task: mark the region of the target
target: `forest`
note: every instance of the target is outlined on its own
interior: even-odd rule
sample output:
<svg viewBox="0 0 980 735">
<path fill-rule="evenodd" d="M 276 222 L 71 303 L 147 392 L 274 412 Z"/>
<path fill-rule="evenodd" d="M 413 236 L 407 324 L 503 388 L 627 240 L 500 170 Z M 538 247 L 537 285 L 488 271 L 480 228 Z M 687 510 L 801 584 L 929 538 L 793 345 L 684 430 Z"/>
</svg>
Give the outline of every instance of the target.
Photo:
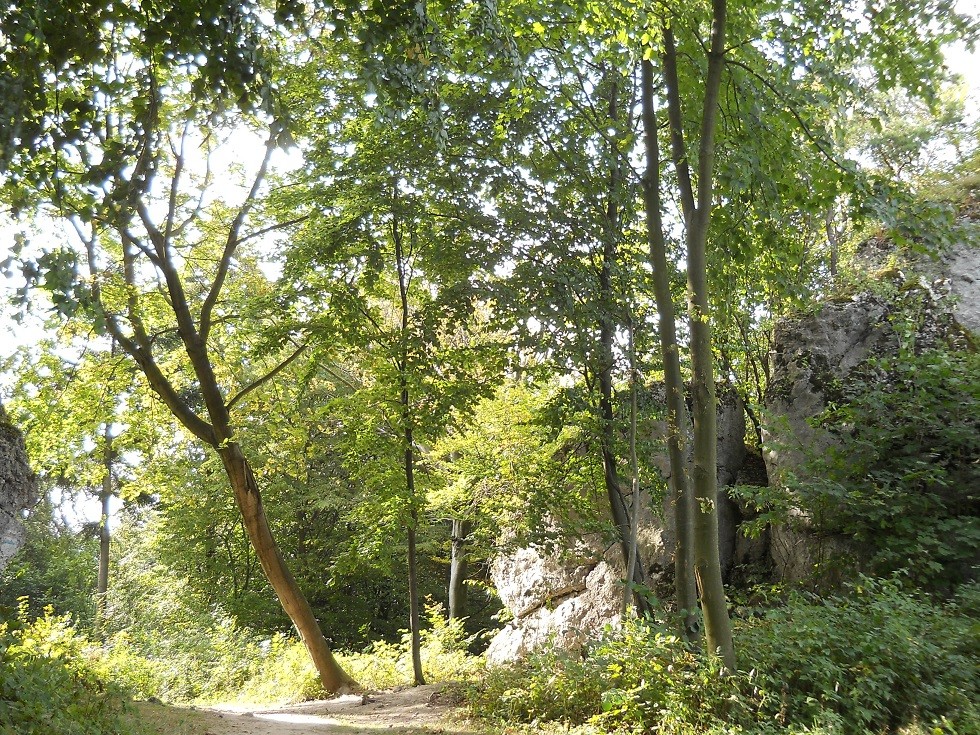
<svg viewBox="0 0 980 735">
<path fill-rule="evenodd" d="M 827 733 L 980 734 L 980 94 L 951 69 L 947 56 L 980 40 L 980 8 L 952 0 L 646 0 L 14 0 L 0 4 L 0 315 L 0 735 L 250 735 L 280 733 Z"/>
</svg>

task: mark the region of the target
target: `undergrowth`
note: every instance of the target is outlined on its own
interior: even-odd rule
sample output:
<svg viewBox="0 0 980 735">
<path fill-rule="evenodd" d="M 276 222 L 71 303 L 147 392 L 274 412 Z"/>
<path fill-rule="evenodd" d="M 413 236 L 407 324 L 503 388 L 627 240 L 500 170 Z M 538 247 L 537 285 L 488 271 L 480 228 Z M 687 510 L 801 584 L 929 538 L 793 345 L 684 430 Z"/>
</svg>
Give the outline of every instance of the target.
<svg viewBox="0 0 980 735">
<path fill-rule="evenodd" d="M 582 653 L 542 651 L 513 666 L 491 670 L 471 692 L 471 705 L 476 715 L 502 722 L 560 722 L 567 726 L 590 724 L 605 730 L 664 733 L 740 733 L 813 732 L 850 734 L 897 731 L 957 735 L 980 734 L 980 628 L 977 621 L 980 586 L 967 587 L 955 605 L 938 606 L 902 590 L 897 582 L 864 579 L 844 596 L 821 599 L 792 593 L 783 605 L 736 622 L 740 671 L 722 672 L 716 659 L 700 655 L 654 620 L 633 621 L 597 639 Z"/>
<path fill-rule="evenodd" d="M 55 617 L 49 608 L 41 618 L 29 622 L 25 603 L 16 619 L 0 625 L 0 735 L 133 735 L 137 732 L 126 715 L 125 694 L 118 686 L 106 682 L 96 674 L 84 652 L 86 642 L 75 633 L 67 618 Z"/>
<path fill-rule="evenodd" d="M 103 675 L 124 685 L 139 698 L 155 697 L 168 702 L 217 702 L 292 703 L 325 696 L 307 652 L 300 641 L 282 636 L 263 638 L 248 630 L 238 627 L 230 618 L 220 618 L 216 625 L 192 632 L 184 630 L 168 635 L 159 631 L 151 649 L 124 633 L 116 635 L 99 654 L 96 665 Z M 425 675 L 435 681 L 470 679 L 482 665 L 479 659 L 467 653 L 469 640 L 460 621 L 446 621 L 441 606 L 428 608 L 428 628 L 422 631 L 422 662 Z M 411 683 L 412 669 L 407 633 L 400 644 L 378 642 L 359 653 L 337 653 L 338 662 L 366 690 L 378 690 Z"/>
</svg>

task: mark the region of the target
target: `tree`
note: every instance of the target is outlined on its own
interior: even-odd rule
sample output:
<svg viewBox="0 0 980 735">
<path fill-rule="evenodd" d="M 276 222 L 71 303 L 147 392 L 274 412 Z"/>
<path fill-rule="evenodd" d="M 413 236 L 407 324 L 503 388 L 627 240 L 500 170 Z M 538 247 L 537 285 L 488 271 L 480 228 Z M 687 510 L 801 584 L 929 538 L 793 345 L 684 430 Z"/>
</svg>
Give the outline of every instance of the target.
<svg viewBox="0 0 980 735">
<path fill-rule="evenodd" d="M 132 477 L 133 465 L 154 439 L 156 430 L 147 420 L 151 415 L 140 410 L 149 397 L 140 394 L 132 366 L 89 332 L 75 333 L 64 327 L 57 338 L 45 339 L 39 344 L 20 348 L 5 364 L 6 370 L 17 374 L 11 390 L 11 409 L 25 427 L 29 455 L 49 493 L 60 497 L 59 506 L 69 506 L 81 499 L 97 499 L 101 508 L 100 518 L 87 531 L 96 533 L 99 539 L 94 591 L 95 609 L 94 628 L 98 631 L 102 622 L 109 567 L 111 501 L 126 494 L 124 487 Z"/>
<path fill-rule="evenodd" d="M 542 357 L 535 373 L 560 372 L 578 376 L 586 388 L 582 394 L 593 404 L 590 428 L 594 433 L 613 534 L 625 568 L 634 571 L 628 585 L 638 610 L 648 609 L 642 565 L 630 565 L 631 512 L 625 496 L 625 423 L 617 412 L 617 382 L 627 375 L 621 337 L 629 321 L 644 319 L 642 264 L 632 223 L 635 182 L 629 175 L 628 149 L 636 121 L 631 100 L 636 95 L 633 80 L 621 72 L 625 57 L 616 42 L 604 36 L 592 38 L 573 25 L 553 19 L 553 26 L 538 22 L 518 40 L 527 58 L 525 72 L 527 82 L 502 108 L 509 135 L 501 147 L 499 170 L 495 170 L 491 194 L 513 246 L 514 267 L 499 286 L 498 310 L 501 320 L 517 332 L 521 347 Z M 634 493 L 629 500 L 637 509 L 640 494 Z"/>
<path fill-rule="evenodd" d="M 420 654 L 420 624 L 417 540 L 426 494 L 420 456 L 490 388 L 496 347 L 491 339 L 472 333 L 479 320 L 478 279 L 495 258 L 495 245 L 484 230 L 492 220 L 480 212 L 478 190 L 463 174 L 470 151 L 450 127 L 441 146 L 429 135 L 427 117 L 409 111 L 402 120 L 379 121 L 361 100 L 357 83 L 335 89 L 334 124 L 326 129 L 316 124 L 323 111 L 319 92 L 310 103 L 312 148 L 302 186 L 288 189 L 281 202 L 302 225 L 287 255 L 286 276 L 294 286 L 298 317 L 322 344 L 332 344 L 339 354 L 350 353 L 364 374 L 352 397 L 343 399 L 358 416 L 346 430 L 351 473 L 365 484 L 367 507 L 384 508 L 376 517 L 400 525 L 406 534 L 410 621 L 415 684 L 424 683 Z M 330 304 L 329 312 L 308 309 L 307 304 Z"/>
<path fill-rule="evenodd" d="M 270 379 L 306 349 L 302 344 L 279 352 L 279 363 L 257 356 L 240 372 L 216 359 L 223 341 L 236 336 L 234 316 L 226 313 L 222 295 L 228 279 L 240 271 L 239 260 L 247 255 L 242 244 L 261 235 L 259 228 L 246 232 L 277 139 L 274 133 L 267 141 L 263 158 L 241 204 L 234 210 L 213 201 L 211 169 L 196 173 L 187 158 L 190 148 L 201 145 L 210 153 L 210 143 L 198 134 L 190 118 L 179 122 L 171 120 L 139 136 L 146 151 L 145 169 L 155 171 L 149 189 L 124 206 L 118 198 L 134 196 L 128 183 L 109 180 L 93 190 L 89 168 L 76 179 L 59 179 L 60 210 L 69 215 L 82 247 L 81 253 L 64 252 L 67 264 L 77 259 L 87 270 L 86 278 L 75 281 L 68 271 L 67 284 L 81 296 L 76 305 L 86 308 L 97 328 L 105 330 L 145 376 L 150 387 L 189 433 L 219 454 L 255 551 L 271 584 L 309 650 L 326 689 L 333 692 L 354 685 L 335 662 L 309 606 L 283 560 L 271 532 L 254 474 L 236 438 L 232 411 L 257 387 Z M 107 129 L 87 156 L 120 144 L 115 129 Z M 126 115 L 126 100 L 109 100 L 111 114 Z M 150 87 L 158 90 L 166 80 L 155 80 Z M 170 176 L 165 185 L 160 184 L 168 166 Z M 198 187 L 193 199 L 185 186 Z"/>
<path fill-rule="evenodd" d="M 854 167 L 843 165 L 829 154 L 832 124 L 824 112 L 854 99 L 854 67 L 863 63 L 881 74 L 883 87 L 906 86 L 929 98 L 934 81 L 927 72 L 928 60 L 937 58 L 943 39 L 966 28 L 964 19 L 950 12 L 949 3 L 920 2 L 882 12 L 872 5 L 861 26 L 861 3 L 842 3 L 838 15 L 801 1 L 788 11 L 754 12 L 753 8 L 733 4 L 738 40 L 759 36 L 771 39 L 783 62 L 774 66 L 769 55 L 757 55 L 750 44 L 725 44 L 731 8 L 722 0 L 711 2 L 709 44 L 702 43 L 697 30 L 705 21 L 667 5 L 649 15 L 641 41 L 647 48 L 642 65 L 647 170 L 644 185 L 651 253 L 655 270 L 668 269 L 661 185 L 654 58 L 659 56 L 676 195 L 683 219 L 688 298 L 694 425 L 694 553 L 709 650 L 720 650 L 727 667 L 736 665 L 717 557 L 715 422 L 712 291 L 708 273 L 723 270 L 727 259 L 719 247 L 708 248 L 709 236 L 721 236 L 712 226 L 712 208 L 717 202 L 722 210 L 738 199 L 737 178 L 726 177 L 727 189 L 716 191 L 715 149 L 718 136 L 735 161 L 740 150 L 751 150 L 751 144 L 739 137 L 739 125 L 726 137 L 718 116 L 723 78 L 737 68 L 760 83 L 777 114 L 791 116 L 798 126 L 782 128 L 790 138 L 799 135 L 844 175 L 824 176 L 816 193 L 826 202 L 833 202 L 845 183 L 857 184 Z M 698 114 L 690 115 L 691 101 L 685 105 L 685 89 L 699 89 Z M 763 173 L 786 185 L 777 168 L 799 172 L 782 161 Z M 837 44 L 840 31 L 826 22 L 829 17 L 848 26 L 847 43 Z M 673 346 L 669 333 L 661 344 L 666 364 Z M 662 275 L 658 279 L 658 303 L 667 308 Z M 803 28 L 816 40 L 810 44 L 798 44 Z M 682 87 L 681 64 L 688 66 L 688 84 Z M 692 33 L 697 40 L 680 42 L 679 33 Z M 682 408 L 677 400 L 671 414 L 680 417 Z M 674 390 L 680 392 L 677 375 L 673 376 Z M 916 28 L 930 28 L 930 32 L 918 35 Z M 797 182 L 807 178 L 796 172 Z M 700 65 L 692 61 L 704 55 Z"/>
</svg>

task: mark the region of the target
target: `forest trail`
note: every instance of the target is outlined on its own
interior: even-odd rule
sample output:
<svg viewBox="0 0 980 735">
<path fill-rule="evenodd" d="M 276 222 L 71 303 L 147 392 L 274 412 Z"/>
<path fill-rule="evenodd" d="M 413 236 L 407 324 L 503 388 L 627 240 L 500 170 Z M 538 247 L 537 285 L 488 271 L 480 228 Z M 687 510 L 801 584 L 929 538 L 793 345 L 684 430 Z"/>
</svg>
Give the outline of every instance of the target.
<svg viewBox="0 0 980 735">
<path fill-rule="evenodd" d="M 370 735 L 384 733 L 395 735 L 477 735 L 478 731 L 460 721 L 457 699 L 446 693 L 443 684 L 385 691 L 366 695 L 344 695 L 332 699 L 271 708 L 224 706 L 201 708 L 179 707 L 141 702 L 137 704 L 137 716 L 160 735 Z"/>
</svg>

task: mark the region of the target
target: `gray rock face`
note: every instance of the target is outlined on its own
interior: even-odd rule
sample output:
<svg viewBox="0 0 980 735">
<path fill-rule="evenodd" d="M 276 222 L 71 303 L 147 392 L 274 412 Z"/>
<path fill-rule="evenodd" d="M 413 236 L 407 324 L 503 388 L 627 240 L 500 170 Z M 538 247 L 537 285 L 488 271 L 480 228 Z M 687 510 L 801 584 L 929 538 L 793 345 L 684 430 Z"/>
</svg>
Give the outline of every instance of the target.
<svg viewBox="0 0 980 735">
<path fill-rule="evenodd" d="M 23 543 L 25 531 L 21 519 L 22 512 L 33 505 L 37 498 L 37 488 L 36 479 L 28 464 L 23 440 L 18 430 L 10 424 L 2 406 L 0 406 L 0 569 L 4 568 Z"/>
<path fill-rule="evenodd" d="M 980 339 L 980 247 L 961 244 L 952 248 L 943 259 L 944 271 L 948 278 L 950 290 L 954 300 L 953 315 L 959 325 Z"/>
<path fill-rule="evenodd" d="M 624 592 L 622 580 L 626 576 L 618 544 L 609 545 L 600 537 L 584 539 L 579 546 L 563 556 L 549 554 L 542 549 L 522 548 L 498 557 L 493 563 L 491 575 L 503 603 L 514 617 L 493 639 L 486 655 L 491 663 L 500 663 L 518 658 L 548 643 L 568 649 L 576 648 L 605 625 L 618 623 Z M 670 500 L 654 502 L 648 493 L 642 491 L 638 529 L 638 550 L 648 584 L 655 590 L 671 588 L 673 579 L 673 556 L 676 537 Z M 734 394 L 719 392 L 718 439 L 718 477 L 721 488 L 733 483 L 745 457 L 744 437 L 745 425 L 743 405 Z M 736 530 L 742 514 L 723 489 L 719 493 L 719 534 L 723 568 L 730 568 L 736 557 Z M 649 459 L 669 480 L 670 468 L 665 451 Z M 645 398 L 649 403 L 663 402 L 663 389 Z M 653 425 L 652 432 L 661 439 L 667 427 L 661 423 Z"/>
<path fill-rule="evenodd" d="M 807 421 L 822 412 L 835 396 L 843 380 L 870 356 L 882 354 L 893 348 L 895 336 L 888 323 L 889 306 L 882 298 L 865 294 L 851 301 L 827 304 L 816 314 L 798 319 L 781 321 L 774 329 L 774 349 L 771 355 L 771 378 L 766 399 L 768 418 L 762 430 L 769 480 L 779 483 L 786 473 L 800 470 L 805 452 L 822 451 L 833 441 L 825 432 L 810 425 Z"/>
<path fill-rule="evenodd" d="M 805 456 L 828 451 L 837 442 L 828 432 L 809 423 L 839 397 L 841 388 L 853 371 L 871 358 L 894 352 L 899 342 L 890 318 L 903 307 L 872 294 L 862 293 L 844 302 L 824 304 L 817 314 L 782 321 L 775 327 L 763 435 L 768 476 L 775 485 L 791 474 L 805 480 Z M 920 294 L 925 305 L 918 317 L 917 346 L 924 347 L 962 339 L 960 330 L 980 336 L 980 249 L 968 244 L 952 248 L 938 262 L 921 260 L 910 263 L 907 272 L 894 268 L 882 270 L 883 276 L 897 280 L 902 289 Z M 846 566 L 848 558 L 861 558 L 862 551 L 844 538 L 810 532 L 807 518 L 799 511 L 791 511 L 790 524 L 771 528 L 771 553 L 777 577 L 787 582 L 809 578 L 816 569 L 834 576 L 834 570 Z M 861 261 L 871 270 L 878 271 L 892 248 L 886 241 L 872 241 L 866 245 Z"/>
</svg>

